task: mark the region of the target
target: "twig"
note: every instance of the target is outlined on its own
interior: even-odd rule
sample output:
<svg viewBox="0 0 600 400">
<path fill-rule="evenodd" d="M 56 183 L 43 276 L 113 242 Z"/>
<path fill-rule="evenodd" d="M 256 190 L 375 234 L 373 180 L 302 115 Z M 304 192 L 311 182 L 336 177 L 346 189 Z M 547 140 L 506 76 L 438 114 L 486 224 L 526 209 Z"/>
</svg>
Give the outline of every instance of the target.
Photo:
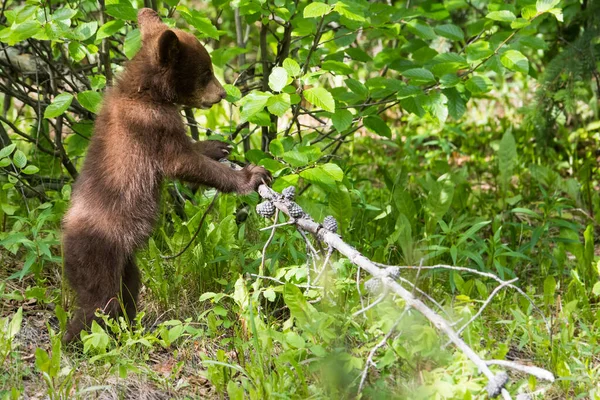
<svg viewBox="0 0 600 400">
<path fill-rule="evenodd" d="M 532 375 L 536 377 L 547 381 L 554 382 L 555 378 L 554 378 L 553 374 L 548 371 L 538 367 L 525 365 L 506 360 L 486 360 L 486 365 L 498 365 L 503 367 L 512 369 Z"/>
<path fill-rule="evenodd" d="M 256 274 L 252 274 L 251 272 L 250 276 L 260 279 L 264 279 L 273 281 L 282 285 L 285 285 L 286 283 L 282 281 L 272 277 Z M 319 289 L 323 289 L 323 287 L 319 286 L 311 286 L 303 284 L 299 284 L 291 283 L 299 288 Z"/>
<path fill-rule="evenodd" d="M 367 306 L 363 308 L 352 314 L 353 317 L 356 317 L 364 313 L 375 306 L 380 303 L 387 297 L 388 292 L 385 287 L 381 295 L 374 301 Z"/>
<path fill-rule="evenodd" d="M 397 319 L 392 326 L 388 332 L 379 343 L 375 346 L 371 350 L 366 361 L 365 366 L 361 375 L 361 378 L 358 390 L 359 395 L 361 393 L 368 373 L 369 367 L 372 366 L 376 367 L 376 365 L 373 361 L 373 358 L 378 349 L 384 346 L 387 341 L 391 336 L 394 332 L 396 328 L 406 313 L 408 309 L 406 307 L 401 315 Z"/>
<path fill-rule="evenodd" d="M 481 306 L 476 314 L 460 328 L 457 330 L 457 334 L 461 334 L 475 319 L 479 317 L 484 310 L 490 303 L 491 301 L 500 290 L 506 286 L 507 286 L 518 280 L 518 277 L 513 279 L 505 282 L 497 286 L 488 297 L 482 306 Z"/>
</svg>

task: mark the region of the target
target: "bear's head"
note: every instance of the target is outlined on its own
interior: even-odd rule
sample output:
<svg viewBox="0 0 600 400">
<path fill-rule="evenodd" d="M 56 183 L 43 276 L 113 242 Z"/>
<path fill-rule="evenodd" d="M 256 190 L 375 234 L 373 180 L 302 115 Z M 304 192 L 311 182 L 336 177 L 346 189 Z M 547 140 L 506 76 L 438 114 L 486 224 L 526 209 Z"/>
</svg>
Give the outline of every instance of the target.
<svg viewBox="0 0 600 400">
<path fill-rule="evenodd" d="M 157 13 L 151 9 L 143 8 L 138 13 L 138 22 L 142 39 L 142 47 L 132 61 L 138 73 L 143 75 L 142 86 L 139 90 L 149 89 L 154 100 L 170 102 L 182 105 L 206 109 L 217 103 L 226 97 L 226 93 L 223 87 L 214 75 L 211 59 L 207 51 L 197 38 L 191 34 L 177 29 L 169 29 L 167 25 L 163 23 Z"/>
</svg>

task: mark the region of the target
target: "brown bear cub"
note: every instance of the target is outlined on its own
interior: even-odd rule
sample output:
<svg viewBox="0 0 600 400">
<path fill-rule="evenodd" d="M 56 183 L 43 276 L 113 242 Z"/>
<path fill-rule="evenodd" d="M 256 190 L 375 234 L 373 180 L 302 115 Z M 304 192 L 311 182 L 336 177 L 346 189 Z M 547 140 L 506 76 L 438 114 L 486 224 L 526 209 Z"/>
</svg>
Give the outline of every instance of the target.
<svg viewBox="0 0 600 400">
<path fill-rule="evenodd" d="M 169 29 L 152 9 L 141 9 L 137 15 L 142 37 L 142 46 L 138 54 L 129 62 L 113 88 L 107 91 L 83 167 L 73 189 L 71 205 L 63 221 L 64 253 L 66 276 L 76 294 L 78 307 L 63 339 L 68 342 L 78 337 L 81 330 L 90 326 L 97 308 L 114 317 L 120 315 L 122 302 L 129 320 L 134 319 L 141 275 L 135 263 L 135 250 L 146 243 L 157 219 L 160 187 L 163 178 L 180 179 L 213 187 L 224 192 L 249 193 L 271 178 L 265 169 L 252 165 L 236 171 L 216 161 L 229 154 L 227 145 L 217 141 L 194 142 L 187 136 L 178 105 L 208 109 L 226 96 L 225 91 L 214 75 L 209 54 L 193 35 L 176 29 Z"/>
</svg>

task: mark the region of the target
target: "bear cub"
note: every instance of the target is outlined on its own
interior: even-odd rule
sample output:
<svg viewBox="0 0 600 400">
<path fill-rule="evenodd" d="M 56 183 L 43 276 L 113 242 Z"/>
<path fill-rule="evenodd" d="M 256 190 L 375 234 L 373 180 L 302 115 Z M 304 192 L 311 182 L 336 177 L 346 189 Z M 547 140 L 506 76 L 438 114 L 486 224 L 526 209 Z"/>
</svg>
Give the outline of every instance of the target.
<svg viewBox="0 0 600 400">
<path fill-rule="evenodd" d="M 68 342 L 78 338 L 80 331 L 90 326 L 97 308 L 114 317 L 121 314 L 121 302 L 130 321 L 136 315 L 136 303 L 141 283 L 139 270 L 135 263 L 135 250 L 147 242 L 157 219 L 160 187 L 163 178 L 178 179 L 214 187 L 223 192 L 250 193 L 264 181 L 270 181 L 270 174 L 261 167 L 250 165 L 238 172 L 216 161 L 229 155 L 228 146 L 220 141 L 193 142 L 187 135 L 179 109 L 181 105 L 207 109 L 227 96 L 214 74 L 209 54 L 193 35 L 176 29 L 169 29 L 152 9 L 141 9 L 137 16 L 142 38 L 142 48 L 126 66 L 113 87 L 108 90 L 95 124 L 95 129 L 83 167 L 73 189 L 71 203 L 63 222 L 64 259 L 66 276 L 76 295 L 77 310 L 69 324 L 64 340 Z"/>
</svg>

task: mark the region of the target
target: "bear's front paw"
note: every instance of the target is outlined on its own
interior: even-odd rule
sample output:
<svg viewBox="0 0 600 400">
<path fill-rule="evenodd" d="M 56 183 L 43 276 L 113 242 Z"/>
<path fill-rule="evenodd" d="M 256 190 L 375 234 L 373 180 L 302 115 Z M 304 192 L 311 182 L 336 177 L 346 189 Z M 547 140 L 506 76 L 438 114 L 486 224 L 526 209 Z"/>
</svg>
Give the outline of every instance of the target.
<svg viewBox="0 0 600 400">
<path fill-rule="evenodd" d="M 232 146 L 224 142 L 216 140 L 204 140 L 206 141 L 197 142 L 196 145 L 198 150 L 204 155 L 212 159 L 217 160 L 226 159 L 231 152 Z"/>
<path fill-rule="evenodd" d="M 241 171 L 240 171 L 243 177 L 243 181 L 239 187 L 237 192 L 241 194 L 248 194 L 256 190 L 260 184 L 269 184 L 272 180 L 270 172 L 265 169 L 265 168 L 251 164 L 243 168 Z"/>
</svg>

